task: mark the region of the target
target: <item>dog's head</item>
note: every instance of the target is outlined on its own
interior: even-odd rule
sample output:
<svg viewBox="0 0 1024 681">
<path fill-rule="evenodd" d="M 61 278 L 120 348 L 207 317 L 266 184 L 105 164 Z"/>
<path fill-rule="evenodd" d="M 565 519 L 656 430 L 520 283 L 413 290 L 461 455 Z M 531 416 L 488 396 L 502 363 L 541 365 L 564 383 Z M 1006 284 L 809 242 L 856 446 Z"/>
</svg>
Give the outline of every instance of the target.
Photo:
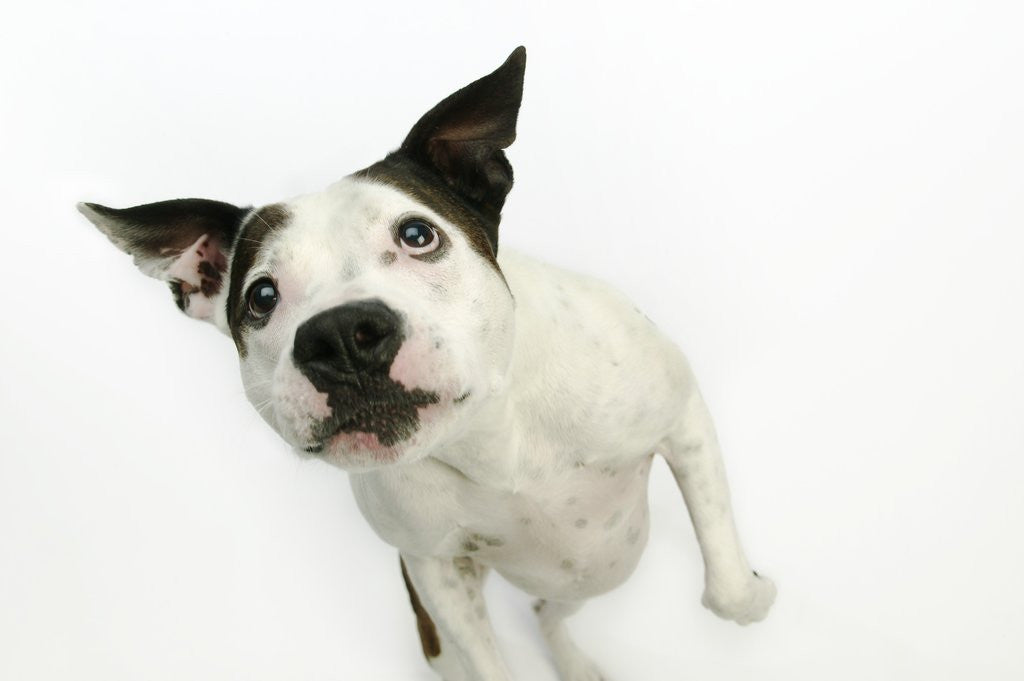
<svg viewBox="0 0 1024 681">
<path fill-rule="evenodd" d="M 500 384 L 510 361 L 513 330 L 513 300 L 496 261 L 500 213 L 514 178 L 503 150 L 513 142 L 522 92 L 525 50 L 519 47 L 498 70 L 447 97 L 418 121 L 397 151 L 370 167 L 346 177 L 324 191 L 252 210 L 210 200 L 182 199 L 121 209 L 81 203 L 80 210 L 147 274 L 168 282 L 178 307 L 189 316 L 210 321 L 234 339 L 248 396 L 265 420 L 299 451 L 317 454 L 344 468 L 356 469 L 421 458 L 465 429 L 468 415 Z"/>
</svg>

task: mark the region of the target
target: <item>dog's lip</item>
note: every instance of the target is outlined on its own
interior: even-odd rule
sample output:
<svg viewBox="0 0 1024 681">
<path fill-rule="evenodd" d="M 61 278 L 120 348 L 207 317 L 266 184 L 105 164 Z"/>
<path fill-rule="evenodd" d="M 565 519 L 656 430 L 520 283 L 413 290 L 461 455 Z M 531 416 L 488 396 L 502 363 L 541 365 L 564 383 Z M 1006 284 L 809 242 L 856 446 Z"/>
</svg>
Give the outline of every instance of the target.
<svg viewBox="0 0 1024 681">
<path fill-rule="evenodd" d="M 329 456 L 341 439 L 346 439 L 358 443 L 359 448 L 376 457 L 384 456 L 388 451 L 394 451 L 394 447 L 381 444 L 375 434 L 364 431 L 345 431 L 342 425 L 318 442 L 303 447 L 301 451 L 312 456 Z"/>
<path fill-rule="evenodd" d="M 334 440 L 340 436 L 349 435 L 355 437 L 361 434 L 369 436 L 374 435 L 374 433 L 357 429 L 345 430 L 352 425 L 352 422 L 344 419 L 336 419 L 333 428 L 321 435 L 318 439 L 304 447 L 304 452 L 315 455 L 321 454 L 331 445 Z"/>
<path fill-rule="evenodd" d="M 331 432 L 314 442 L 302 446 L 302 449 L 305 453 L 313 455 L 322 454 L 325 450 L 329 442 L 343 432 L 345 426 L 345 422 L 340 422 Z M 457 405 L 462 403 L 471 396 L 472 392 L 470 389 L 452 398 L 452 404 Z M 352 433 L 362 431 L 349 431 Z"/>
<path fill-rule="evenodd" d="M 306 445 L 303 449 L 304 452 L 313 455 L 322 454 L 331 440 L 341 433 L 345 423 L 339 423 L 334 429 L 313 443 Z"/>
</svg>

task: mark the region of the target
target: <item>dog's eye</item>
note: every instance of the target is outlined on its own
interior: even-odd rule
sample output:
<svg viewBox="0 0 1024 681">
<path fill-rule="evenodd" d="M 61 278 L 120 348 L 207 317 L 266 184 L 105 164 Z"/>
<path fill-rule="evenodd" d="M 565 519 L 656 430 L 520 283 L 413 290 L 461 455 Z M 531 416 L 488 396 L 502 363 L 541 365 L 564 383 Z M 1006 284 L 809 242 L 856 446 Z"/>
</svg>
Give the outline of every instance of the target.
<svg viewBox="0 0 1024 681">
<path fill-rule="evenodd" d="M 279 298 L 278 292 L 273 281 L 268 278 L 264 278 L 256 281 L 249 289 L 248 304 L 250 313 L 253 317 L 258 319 L 267 316 L 274 308 L 278 302 Z"/>
<path fill-rule="evenodd" d="M 440 242 L 436 229 L 424 221 L 417 219 L 412 219 L 399 226 L 398 235 L 404 249 L 412 255 L 427 253 L 436 249 Z"/>
</svg>

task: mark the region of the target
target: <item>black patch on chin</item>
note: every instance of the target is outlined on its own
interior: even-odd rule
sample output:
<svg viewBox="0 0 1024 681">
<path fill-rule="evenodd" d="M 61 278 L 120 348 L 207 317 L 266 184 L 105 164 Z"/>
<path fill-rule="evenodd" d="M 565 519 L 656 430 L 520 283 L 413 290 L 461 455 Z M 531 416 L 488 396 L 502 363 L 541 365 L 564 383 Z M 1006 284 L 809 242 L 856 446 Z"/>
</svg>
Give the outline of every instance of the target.
<svg viewBox="0 0 1024 681">
<path fill-rule="evenodd" d="M 332 410 L 332 415 L 314 427 L 314 437 L 319 441 L 325 441 L 337 433 L 351 433 L 360 432 L 374 434 L 383 446 L 390 447 L 412 436 L 419 427 L 418 408 L 438 403 L 440 399 L 436 393 L 419 389 L 408 390 L 384 372 L 371 374 L 346 374 L 343 381 L 327 383 L 312 376 L 307 376 L 318 391 L 328 395 L 327 403 Z"/>
</svg>

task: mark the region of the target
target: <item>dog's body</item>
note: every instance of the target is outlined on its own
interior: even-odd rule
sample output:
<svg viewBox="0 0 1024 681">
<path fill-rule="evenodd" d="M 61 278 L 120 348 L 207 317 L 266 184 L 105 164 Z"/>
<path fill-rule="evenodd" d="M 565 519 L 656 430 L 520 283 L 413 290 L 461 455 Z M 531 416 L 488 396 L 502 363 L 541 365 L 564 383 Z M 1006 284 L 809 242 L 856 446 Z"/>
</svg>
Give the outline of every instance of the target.
<svg viewBox="0 0 1024 681">
<path fill-rule="evenodd" d="M 503 250 L 497 257 L 497 224 L 512 175 L 502 150 L 514 140 L 525 56 L 520 48 L 499 70 L 451 96 L 422 118 L 398 152 L 323 191 L 253 211 L 201 200 L 172 201 L 119 211 L 87 203 L 81 209 L 149 274 L 167 280 L 186 314 L 211 321 L 237 342 L 247 395 L 270 425 L 298 450 L 347 468 L 360 509 L 380 537 L 399 549 L 427 658 L 447 681 L 501 681 L 508 678 L 488 622 L 480 588 L 489 567 L 540 600 L 536 610 L 564 681 L 599 679 L 601 674 L 569 640 L 563 622 L 587 598 L 613 589 L 632 573 L 648 536 L 647 481 L 654 453 L 667 459 L 689 508 L 706 565 L 705 604 L 720 615 L 744 623 L 763 618 L 774 597 L 774 586 L 750 570 L 736 536 L 722 464 L 709 418 L 684 357 L 637 309 L 607 286 Z"/>
</svg>

